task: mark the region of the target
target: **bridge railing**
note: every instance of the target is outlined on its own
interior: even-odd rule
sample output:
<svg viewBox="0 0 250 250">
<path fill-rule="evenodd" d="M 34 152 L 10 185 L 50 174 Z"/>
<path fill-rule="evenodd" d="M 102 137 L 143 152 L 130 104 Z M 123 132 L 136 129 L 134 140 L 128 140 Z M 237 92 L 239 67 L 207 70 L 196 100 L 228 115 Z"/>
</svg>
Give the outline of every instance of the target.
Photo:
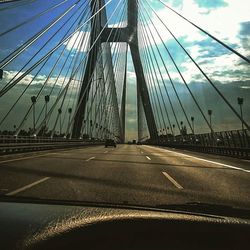
<svg viewBox="0 0 250 250">
<path fill-rule="evenodd" d="M 0 145 L 3 144 L 23 143 L 55 143 L 74 142 L 100 142 L 103 140 L 95 139 L 96 138 L 88 139 L 72 139 L 64 137 L 52 137 L 54 138 L 48 137 L 43 137 L 25 136 L 20 136 L 16 137 L 12 135 L 0 135 Z"/>
<path fill-rule="evenodd" d="M 105 143 L 101 140 L 93 139 L 72 139 L 60 137 L 53 138 L 47 137 L 31 137 L 27 136 L 23 137 L 16 137 L 12 135 L 1 135 L 0 138 L 0 154 L 5 154 L 23 152 L 27 152 L 43 150 L 47 150 L 65 148 L 79 147 L 101 145 Z"/>
<path fill-rule="evenodd" d="M 154 144 L 164 146 L 180 148 L 209 153 L 225 155 L 236 157 L 250 158 L 250 131 L 246 130 L 233 130 L 231 131 L 214 132 L 212 133 L 200 134 L 178 135 L 179 136 L 163 135 L 159 136 L 158 141 L 151 142 Z"/>
</svg>

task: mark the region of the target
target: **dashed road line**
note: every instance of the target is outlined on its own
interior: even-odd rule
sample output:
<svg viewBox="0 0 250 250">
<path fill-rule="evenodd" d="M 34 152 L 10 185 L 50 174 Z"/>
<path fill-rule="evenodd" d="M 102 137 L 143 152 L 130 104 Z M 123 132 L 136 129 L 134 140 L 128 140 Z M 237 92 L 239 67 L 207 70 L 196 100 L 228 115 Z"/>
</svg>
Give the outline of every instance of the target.
<svg viewBox="0 0 250 250">
<path fill-rule="evenodd" d="M 21 192 L 31 188 L 32 187 L 46 181 L 52 177 L 46 177 L 37 181 L 22 187 L 6 194 L 4 195 L 11 196 Z"/>
<path fill-rule="evenodd" d="M 162 172 L 162 173 L 173 185 L 179 189 L 183 189 L 183 187 L 173 178 L 166 172 Z"/>
<path fill-rule="evenodd" d="M 86 162 L 93 160 L 91 159 L 95 159 L 95 157 L 91 157 L 85 161 L 88 161 Z"/>
<path fill-rule="evenodd" d="M 145 157 L 149 160 L 150 160 L 152 159 L 148 156 Z"/>
</svg>

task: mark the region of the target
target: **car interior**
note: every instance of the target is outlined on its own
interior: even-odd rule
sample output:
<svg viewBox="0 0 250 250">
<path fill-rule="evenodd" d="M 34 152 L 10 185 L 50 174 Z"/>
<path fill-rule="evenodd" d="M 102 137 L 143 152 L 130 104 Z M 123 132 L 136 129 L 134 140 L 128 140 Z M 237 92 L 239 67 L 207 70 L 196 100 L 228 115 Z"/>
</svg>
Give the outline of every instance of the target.
<svg viewBox="0 0 250 250">
<path fill-rule="evenodd" d="M 77 204 L 61 202 L 38 201 L 30 203 L 28 199 L 21 202 L 1 202 L 0 213 L 1 249 L 125 249 L 221 249 L 249 249 L 250 220 L 208 214 L 184 212 L 172 210 L 152 209 L 128 206 L 97 205 Z"/>
</svg>

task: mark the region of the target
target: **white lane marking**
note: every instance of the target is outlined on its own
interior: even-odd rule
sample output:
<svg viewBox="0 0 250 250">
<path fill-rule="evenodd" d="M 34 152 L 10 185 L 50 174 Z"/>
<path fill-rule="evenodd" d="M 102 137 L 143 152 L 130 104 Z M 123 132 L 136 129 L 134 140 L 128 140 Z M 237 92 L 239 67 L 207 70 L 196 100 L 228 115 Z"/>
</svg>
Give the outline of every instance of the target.
<svg viewBox="0 0 250 250">
<path fill-rule="evenodd" d="M 86 160 L 87 161 L 92 161 L 90 160 L 95 159 L 95 157 L 92 157 Z"/>
<path fill-rule="evenodd" d="M 21 160 L 31 159 L 36 158 L 42 157 L 48 155 L 57 154 L 55 153 L 47 153 L 45 154 L 33 156 L 24 157 L 13 159 L 8 160 L 0 161 L 0 164 L 3 163 L 13 162 Z"/>
<path fill-rule="evenodd" d="M 108 151 L 103 152 L 106 153 L 108 153 Z"/>
<path fill-rule="evenodd" d="M 37 181 L 22 187 L 23 188 L 20 188 L 6 194 L 4 195 L 10 196 L 14 195 L 30 188 L 41 183 L 46 181 L 52 177 L 46 177 Z"/>
<path fill-rule="evenodd" d="M 162 172 L 162 173 L 173 185 L 179 189 L 183 189 L 183 187 L 174 179 L 167 173 L 166 172 Z"/>
<path fill-rule="evenodd" d="M 147 156 L 145 157 L 149 160 L 151 160 L 151 158 Z"/>
<path fill-rule="evenodd" d="M 192 158 L 206 162 L 215 164 L 226 167 L 228 168 L 237 170 L 245 172 L 250 173 L 250 170 L 242 169 L 244 168 L 237 167 L 230 165 L 222 163 L 209 160 L 208 160 L 201 158 L 185 154 L 176 152 L 174 151 L 169 150 L 165 149 L 161 149 L 163 150 L 171 153 L 175 153 L 175 154 L 188 157 Z M 149 145 L 148 147 L 150 147 Z M 162 153 L 164 153 L 163 151 Z"/>
</svg>

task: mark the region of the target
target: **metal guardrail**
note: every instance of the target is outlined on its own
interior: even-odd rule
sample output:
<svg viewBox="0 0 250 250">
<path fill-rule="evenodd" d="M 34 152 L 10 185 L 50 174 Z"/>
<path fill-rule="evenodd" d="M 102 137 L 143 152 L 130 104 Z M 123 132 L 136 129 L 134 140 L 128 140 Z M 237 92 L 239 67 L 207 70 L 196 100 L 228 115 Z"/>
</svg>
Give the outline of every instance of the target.
<svg viewBox="0 0 250 250">
<path fill-rule="evenodd" d="M 176 145 L 170 144 L 156 144 L 159 146 L 176 148 L 180 149 L 184 149 L 192 151 L 200 152 L 204 153 L 220 155 L 228 156 L 237 158 L 250 159 L 250 148 L 239 148 L 219 147 L 206 147 L 198 145 L 188 145 L 182 144 L 184 145 L 178 144 L 174 144 Z"/>
<path fill-rule="evenodd" d="M 36 151 L 59 149 L 67 148 L 80 147 L 88 146 L 103 145 L 104 143 L 105 142 L 97 141 L 92 141 L 74 140 L 64 139 L 60 138 L 55 140 L 50 138 L 28 138 L 30 137 L 22 138 L 4 137 L 0 137 L 0 155 L 10 154 L 14 153 L 18 153 Z"/>
<path fill-rule="evenodd" d="M 72 139 L 60 137 L 53 137 L 55 138 L 47 137 L 38 137 L 28 136 L 16 137 L 12 135 L 0 135 L 0 145 L 4 143 L 54 143 L 59 142 L 57 143 L 66 142 L 100 142 L 100 140 L 94 140 Z"/>
<path fill-rule="evenodd" d="M 159 136 L 158 140 L 153 142 L 149 142 L 149 144 L 162 146 L 166 147 L 170 147 L 195 151 L 206 153 L 222 155 L 233 157 L 241 158 L 250 159 L 250 131 L 246 130 L 232 130 L 234 131 L 212 132 L 214 133 L 199 134 L 195 135 L 191 134 L 187 135 L 169 136 L 163 135 L 165 136 Z"/>
</svg>

